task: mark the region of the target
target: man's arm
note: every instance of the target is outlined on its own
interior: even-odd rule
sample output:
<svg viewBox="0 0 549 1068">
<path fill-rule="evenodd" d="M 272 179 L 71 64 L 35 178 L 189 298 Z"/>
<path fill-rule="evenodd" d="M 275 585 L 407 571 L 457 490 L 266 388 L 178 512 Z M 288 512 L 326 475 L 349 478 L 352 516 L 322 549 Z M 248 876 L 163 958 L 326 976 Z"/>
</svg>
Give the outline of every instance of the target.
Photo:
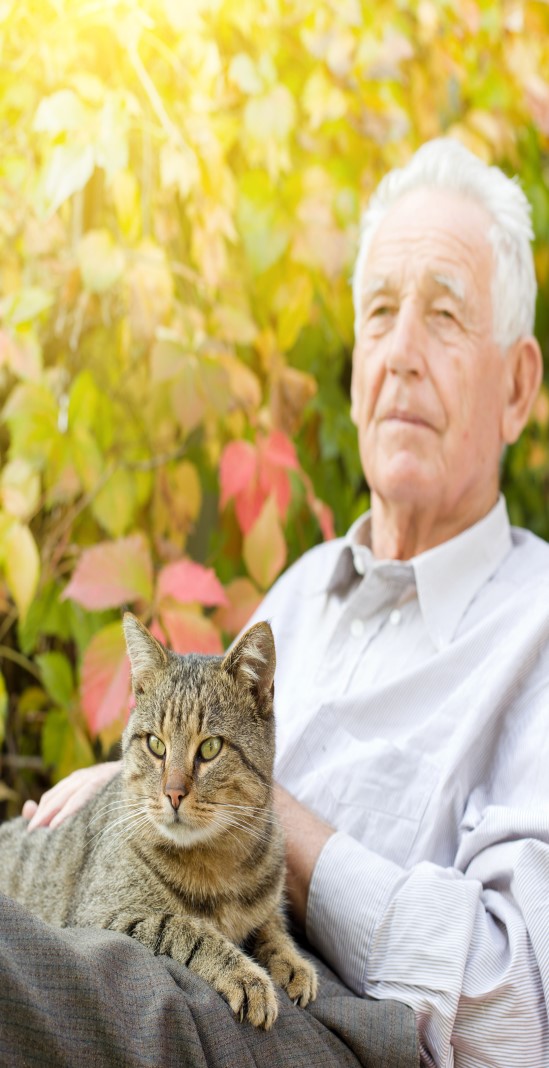
<svg viewBox="0 0 549 1068">
<path fill-rule="evenodd" d="M 539 812 L 539 826 L 530 828 L 531 839 L 521 837 L 526 831 L 524 812 L 507 810 L 487 814 L 469 844 L 471 856 L 465 872 L 422 862 L 408 871 L 376 855 L 345 834 L 335 832 L 278 788 L 276 805 L 288 839 L 289 899 L 300 923 L 305 918 L 309 940 L 357 994 L 403 1001 L 416 1010 L 424 1065 L 476 1068 L 489 1064 L 497 1068 L 543 1068 L 549 1063 L 549 1031 L 544 991 L 549 992 L 549 961 L 538 917 L 549 886 L 549 836 L 543 815 Z"/>
<path fill-rule="evenodd" d="M 334 829 L 307 809 L 282 787 L 275 784 L 274 798 L 276 810 L 285 832 L 287 876 L 286 888 L 288 900 L 294 919 L 304 930 L 306 922 L 307 903 L 310 883 L 318 858 L 328 839 L 335 833 Z"/>
</svg>

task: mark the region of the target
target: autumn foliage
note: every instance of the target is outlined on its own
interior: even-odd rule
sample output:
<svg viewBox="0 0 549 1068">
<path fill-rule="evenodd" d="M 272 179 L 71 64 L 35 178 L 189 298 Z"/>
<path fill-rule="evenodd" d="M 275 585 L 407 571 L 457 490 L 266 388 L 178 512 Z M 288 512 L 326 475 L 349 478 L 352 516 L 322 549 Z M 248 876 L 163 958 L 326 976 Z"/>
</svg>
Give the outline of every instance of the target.
<svg viewBox="0 0 549 1068">
<path fill-rule="evenodd" d="M 0 161 L 0 657 L 0 800 L 19 801 L 76 766 L 105 756 L 118 736 L 128 708 L 129 680 L 120 624 L 121 610 L 128 606 L 177 651 L 219 652 L 236 634 L 279 573 L 316 540 L 341 533 L 368 504 L 347 403 L 353 320 L 349 285 L 362 205 L 386 168 L 403 163 L 423 140 L 449 131 L 484 157 L 519 175 L 533 206 L 539 283 L 538 335 L 545 349 L 549 336 L 549 7 L 542 2 L 466 0 L 462 3 L 337 0 L 59 0 L 6 0 L 0 11 L 3 152 Z M 548 538 L 549 392 L 545 386 L 528 431 L 507 458 L 504 479 L 512 517 Z"/>
</svg>

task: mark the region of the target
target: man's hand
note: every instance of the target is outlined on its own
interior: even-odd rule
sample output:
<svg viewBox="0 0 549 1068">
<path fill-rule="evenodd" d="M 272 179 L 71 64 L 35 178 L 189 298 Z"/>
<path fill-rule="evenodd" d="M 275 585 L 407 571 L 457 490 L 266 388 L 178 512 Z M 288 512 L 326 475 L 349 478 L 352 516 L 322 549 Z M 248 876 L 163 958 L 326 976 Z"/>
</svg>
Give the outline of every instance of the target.
<svg viewBox="0 0 549 1068">
<path fill-rule="evenodd" d="M 328 838 L 334 833 L 334 829 L 306 808 L 278 784 L 275 784 L 274 795 L 275 809 L 284 829 L 286 850 L 287 878 L 286 890 L 293 916 L 297 923 L 304 928 L 305 924 L 309 886 L 317 860 Z"/>
<path fill-rule="evenodd" d="M 46 827 L 55 828 L 84 805 L 104 784 L 111 780 L 121 767 L 121 762 L 109 762 L 78 770 L 74 772 L 43 794 L 38 805 L 33 801 L 25 802 L 22 812 L 23 817 L 29 820 L 28 830 L 32 831 L 38 827 Z"/>
</svg>

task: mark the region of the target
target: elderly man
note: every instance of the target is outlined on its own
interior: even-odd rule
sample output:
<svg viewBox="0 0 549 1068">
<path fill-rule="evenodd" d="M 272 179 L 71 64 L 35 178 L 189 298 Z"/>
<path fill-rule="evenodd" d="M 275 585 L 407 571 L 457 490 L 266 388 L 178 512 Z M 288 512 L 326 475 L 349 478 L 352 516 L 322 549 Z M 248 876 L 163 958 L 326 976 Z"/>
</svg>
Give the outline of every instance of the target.
<svg viewBox="0 0 549 1068">
<path fill-rule="evenodd" d="M 371 512 L 354 524 L 346 537 L 311 550 L 278 581 L 255 616 L 271 620 L 277 643 L 278 807 L 286 829 L 290 904 L 313 946 L 356 994 L 404 1002 L 415 1009 L 423 1064 L 541 1068 L 549 1064 L 549 641 L 549 547 L 531 534 L 510 528 L 499 486 L 500 454 L 522 432 L 541 382 L 542 360 L 533 330 L 535 289 L 528 204 L 517 185 L 452 141 L 439 140 L 422 147 L 405 167 L 383 180 L 366 213 L 354 281 L 356 329 L 351 406 L 364 472 L 371 491 Z M 75 776 L 45 795 L 32 824 L 64 818 L 110 768 Z"/>
</svg>

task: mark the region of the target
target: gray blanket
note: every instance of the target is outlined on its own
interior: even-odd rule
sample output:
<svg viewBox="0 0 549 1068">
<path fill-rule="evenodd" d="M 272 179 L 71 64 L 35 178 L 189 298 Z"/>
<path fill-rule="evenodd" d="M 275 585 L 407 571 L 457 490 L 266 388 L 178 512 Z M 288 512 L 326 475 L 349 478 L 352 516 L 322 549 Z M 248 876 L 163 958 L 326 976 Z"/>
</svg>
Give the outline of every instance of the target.
<svg viewBox="0 0 549 1068">
<path fill-rule="evenodd" d="M 317 962 L 322 977 L 317 1001 L 306 1010 L 295 1008 L 285 994 L 280 992 L 280 1016 L 268 1034 L 236 1020 L 226 1003 L 203 981 L 167 957 L 156 957 L 130 937 L 96 929 L 53 930 L 14 902 L 0 895 L 0 1068 L 230 1068 L 392 1068 L 416 1068 L 419 1064 L 414 1016 L 409 1008 L 392 1001 L 377 1002 L 356 997 L 322 964 Z"/>
</svg>

